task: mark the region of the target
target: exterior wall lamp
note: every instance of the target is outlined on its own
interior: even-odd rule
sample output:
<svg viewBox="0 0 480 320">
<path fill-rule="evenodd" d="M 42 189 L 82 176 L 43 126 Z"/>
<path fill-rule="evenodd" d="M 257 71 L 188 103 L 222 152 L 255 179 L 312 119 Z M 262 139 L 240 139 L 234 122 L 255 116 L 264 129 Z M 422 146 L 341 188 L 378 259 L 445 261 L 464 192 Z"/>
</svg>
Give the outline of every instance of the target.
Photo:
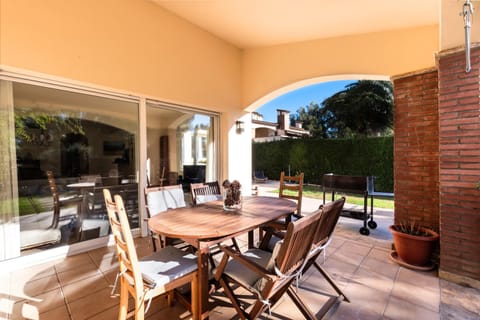
<svg viewBox="0 0 480 320">
<path fill-rule="evenodd" d="M 237 120 L 235 123 L 236 129 L 237 134 L 240 134 L 244 132 L 244 122 L 242 121 Z"/>
</svg>

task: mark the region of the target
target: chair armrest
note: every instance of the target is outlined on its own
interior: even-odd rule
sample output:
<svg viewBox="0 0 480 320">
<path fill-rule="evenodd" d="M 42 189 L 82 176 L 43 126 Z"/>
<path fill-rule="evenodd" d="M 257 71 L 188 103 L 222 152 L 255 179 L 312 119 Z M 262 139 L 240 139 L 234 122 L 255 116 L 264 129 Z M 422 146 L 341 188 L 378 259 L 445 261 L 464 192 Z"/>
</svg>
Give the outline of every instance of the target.
<svg viewBox="0 0 480 320">
<path fill-rule="evenodd" d="M 220 264 L 219 265 L 215 274 L 215 278 L 218 282 L 222 273 L 223 273 L 228 261 L 229 257 L 239 262 L 243 265 L 261 276 L 270 280 L 269 275 L 276 275 L 265 268 L 252 261 L 245 258 L 241 253 L 234 250 L 227 246 L 220 245 L 220 249 L 225 253 Z"/>
</svg>

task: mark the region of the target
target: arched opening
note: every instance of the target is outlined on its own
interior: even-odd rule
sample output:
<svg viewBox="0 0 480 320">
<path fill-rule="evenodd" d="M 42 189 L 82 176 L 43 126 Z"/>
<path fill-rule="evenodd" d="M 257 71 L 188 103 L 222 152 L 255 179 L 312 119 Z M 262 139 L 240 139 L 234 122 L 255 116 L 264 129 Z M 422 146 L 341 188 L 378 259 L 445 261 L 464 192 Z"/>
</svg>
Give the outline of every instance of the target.
<svg viewBox="0 0 480 320">
<path fill-rule="evenodd" d="M 383 191 L 387 201 L 381 205 L 385 208 L 393 209 L 393 199 L 389 196 L 393 191 L 393 93 L 391 85 L 377 80 L 390 80 L 386 77 L 363 78 L 329 81 L 309 85 L 287 92 L 264 104 L 252 114 L 252 167 L 254 184 L 263 180 L 257 179 L 257 172 L 277 181 L 281 170 L 293 175 L 301 172 L 305 174 L 305 183 L 316 188 L 314 198 L 322 199 L 322 177 L 328 173 L 343 175 L 364 177 L 365 187 L 363 192 L 367 192 L 367 181 L 374 181 L 376 191 Z M 376 122 L 375 113 L 381 111 L 372 105 L 372 113 L 351 103 L 362 104 L 361 98 L 379 104 L 383 101 L 376 99 L 372 99 L 372 95 L 381 96 L 377 86 L 383 87 L 389 112 L 384 114 L 390 128 L 383 130 L 364 130 L 362 124 L 356 128 L 349 125 L 361 122 L 369 117 Z M 348 136 L 345 129 L 342 134 L 337 127 L 327 127 L 330 131 L 315 131 L 308 116 L 321 118 L 333 111 L 332 100 L 353 111 L 340 113 L 334 117 L 343 115 L 345 127 L 352 131 Z M 349 195 L 350 204 L 359 205 L 366 208 L 366 199 L 354 194 Z M 332 122 L 321 119 L 320 123 L 330 125 Z M 307 123 L 304 127 L 298 119 L 306 119 Z M 388 234 L 386 226 L 383 235 Z M 373 103 L 365 103 L 366 108 Z M 373 176 L 379 179 L 366 179 Z M 273 118 L 276 110 L 277 119 Z M 362 143 L 363 149 L 357 146 Z M 306 138 L 300 141 L 292 140 Z M 372 86 L 365 86 L 368 82 Z M 267 144 L 261 142 L 273 142 Z"/>
</svg>

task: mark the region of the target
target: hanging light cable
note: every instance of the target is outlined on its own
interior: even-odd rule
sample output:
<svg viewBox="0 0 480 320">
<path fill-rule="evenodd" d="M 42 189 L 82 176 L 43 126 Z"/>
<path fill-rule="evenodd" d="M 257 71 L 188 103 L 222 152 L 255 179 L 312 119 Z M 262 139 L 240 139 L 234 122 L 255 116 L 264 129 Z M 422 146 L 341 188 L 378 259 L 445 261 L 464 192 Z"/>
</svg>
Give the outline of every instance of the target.
<svg viewBox="0 0 480 320">
<path fill-rule="evenodd" d="M 463 6 L 463 11 L 462 13 L 464 21 L 465 37 L 465 43 L 466 65 L 465 70 L 467 73 L 471 71 L 470 51 L 470 40 L 471 24 L 473 12 L 473 5 L 470 0 L 466 0 Z"/>
</svg>

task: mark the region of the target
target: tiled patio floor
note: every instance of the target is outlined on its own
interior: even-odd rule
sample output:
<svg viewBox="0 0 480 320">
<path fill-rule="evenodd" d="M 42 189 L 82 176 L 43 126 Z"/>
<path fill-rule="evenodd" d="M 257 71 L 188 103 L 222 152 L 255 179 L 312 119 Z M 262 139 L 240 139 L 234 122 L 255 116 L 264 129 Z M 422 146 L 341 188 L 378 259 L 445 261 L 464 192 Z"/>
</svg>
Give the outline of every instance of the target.
<svg viewBox="0 0 480 320">
<path fill-rule="evenodd" d="M 342 302 L 325 317 L 329 319 L 479 319 L 480 305 L 478 291 L 458 286 L 438 279 L 434 273 L 416 272 L 398 266 L 390 261 L 388 257 L 389 251 L 387 247 L 350 238 L 339 231 L 327 253 L 328 257 L 324 265 L 342 288 L 350 299 L 352 303 Z M 118 298 L 110 294 L 116 271 L 116 260 L 112 247 L 95 250 L 58 261 L 1 275 L 1 290 L 0 319 L 116 319 Z M 318 273 L 313 268 L 303 277 L 298 290 L 313 311 L 318 311 L 326 298 L 321 292 L 334 293 Z M 157 299 L 149 312 L 149 319 L 190 319 L 189 314 L 179 304 L 172 308 L 165 308 L 165 299 Z M 264 319 L 303 319 L 287 296 L 273 309 L 271 317 L 264 313 Z M 210 319 L 231 319 L 234 315 L 234 310 L 228 306 L 228 302 L 220 290 L 211 297 L 214 306 Z M 141 255 L 151 252 L 150 242 L 145 239 L 137 239 L 138 251 Z"/>
<path fill-rule="evenodd" d="M 459 286 L 438 278 L 435 272 L 419 272 L 400 267 L 389 259 L 390 240 L 386 239 L 382 224 L 368 237 L 358 234 L 359 222 L 341 218 L 334 240 L 327 251 L 327 256 L 324 266 L 350 299 L 352 303 L 340 302 L 326 315 L 327 319 L 480 319 L 480 291 Z M 116 259 L 112 246 L 69 257 L 62 261 L 57 261 L 0 275 L 0 319 L 98 319 L 116 319 L 118 301 L 118 297 L 110 294 L 117 269 Z M 326 298 L 324 293 L 333 294 L 334 292 L 318 272 L 311 268 L 301 280 L 298 290 L 300 295 L 313 311 L 318 312 Z M 190 319 L 189 313 L 178 304 L 171 308 L 166 307 L 164 297 L 153 301 L 147 319 Z M 286 295 L 272 310 L 271 315 L 264 313 L 261 319 L 304 319 Z M 230 306 L 222 291 L 218 290 L 210 299 L 214 306 L 209 319 L 230 319 L 235 318 L 234 310 Z M 136 239 L 139 256 L 152 252 L 151 244 L 148 238 Z M 377 219 L 388 219 L 388 212 L 385 216 L 379 215 Z M 244 246 L 246 239 L 240 239 Z"/>
</svg>

